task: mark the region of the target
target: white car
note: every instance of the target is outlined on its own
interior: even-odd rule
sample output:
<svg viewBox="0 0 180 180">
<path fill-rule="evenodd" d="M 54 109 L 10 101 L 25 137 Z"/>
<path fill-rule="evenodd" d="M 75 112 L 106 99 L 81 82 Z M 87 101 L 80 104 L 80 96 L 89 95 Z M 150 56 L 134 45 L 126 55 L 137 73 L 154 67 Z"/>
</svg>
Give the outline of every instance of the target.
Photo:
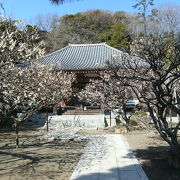
<svg viewBox="0 0 180 180">
<path fill-rule="evenodd" d="M 126 108 L 132 108 L 136 107 L 139 103 L 139 100 L 128 100 L 126 103 Z"/>
</svg>

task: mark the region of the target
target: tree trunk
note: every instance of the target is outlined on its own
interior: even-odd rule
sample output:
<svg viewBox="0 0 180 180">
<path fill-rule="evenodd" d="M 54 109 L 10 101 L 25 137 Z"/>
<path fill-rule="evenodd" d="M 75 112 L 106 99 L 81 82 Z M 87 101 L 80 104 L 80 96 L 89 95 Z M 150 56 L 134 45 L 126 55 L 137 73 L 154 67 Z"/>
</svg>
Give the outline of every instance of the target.
<svg viewBox="0 0 180 180">
<path fill-rule="evenodd" d="M 129 130 L 130 132 L 130 115 L 129 117 L 127 116 L 126 105 L 127 104 L 123 103 L 122 110 L 122 116 L 125 122 L 126 122 L 125 126 L 128 132 Z"/>
<path fill-rule="evenodd" d="M 3 127 L 4 122 L 4 118 L 0 116 L 0 127 Z"/>
<path fill-rule="evenodd" d="M 16 142 L 16 148 L 19 148 L 19 139 L 18 128 L 18 124 L 16 120 L 15 123 L 15 128 Z"/>
<path fill-rule="evenodd" d="M 128 128 L 130 124 L 130 118 L 128 118 L 126 108 L 126 104 L 124 103 L 122 108 L 123 114 L 123 118 L 125 121 Z"/>
<path fill-rule="evenodd" d="M 2 115 L 0 115 L 0 127 L 3 127 L 4 123 L 5 120 L 3 119 L 7 116 L 6 111 L 6 109 L 3 107 Z M 4 111 L 4 116 L 3 114 Z"/>
<path fill-rule="evenodd" d="M 48 111 L 46 107 L 46 117 L 47 119 L 46 123 L 47 133 L 49 131 L 49 127 L 48 116 Z"/>
<path fill-rule="evenodd" d="M 110 128 L 112 123 L 111 120 L 112 122 L 111 112 L 111 108 L 110 110 Z"/>
</svg>

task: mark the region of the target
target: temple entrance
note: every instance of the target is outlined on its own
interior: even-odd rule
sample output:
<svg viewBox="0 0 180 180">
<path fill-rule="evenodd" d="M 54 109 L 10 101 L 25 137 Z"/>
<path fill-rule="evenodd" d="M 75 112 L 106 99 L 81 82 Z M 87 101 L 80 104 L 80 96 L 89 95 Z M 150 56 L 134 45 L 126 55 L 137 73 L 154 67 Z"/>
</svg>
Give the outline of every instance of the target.
<svg viewBox="0 0 180 180">
<path fill-rule="evenodd" d="M 101 106 L 92 106 L 91 104 L 84 101 L 82 101 L 76 96 L 72 96 L 70 100 L 68 101 L 65 100 L 60 102 L 60 107 L 58 107 L 57 114 L 60 115 L 75 115 L 80 114 L 78 115 L 95 114 L 99 114 L 103 112 L 103 110 Z M 100 79 L 100 71 L 94 70 L 81 70 L 77 71 L 68 71 L 68 73 L 72 73 L 72 72 L 76 74 L 76 81 L 72 84 L 74 93 L 72 94 L 76 94 L 84 88 L 91 80 L 95 80 Z"/>
</svg>

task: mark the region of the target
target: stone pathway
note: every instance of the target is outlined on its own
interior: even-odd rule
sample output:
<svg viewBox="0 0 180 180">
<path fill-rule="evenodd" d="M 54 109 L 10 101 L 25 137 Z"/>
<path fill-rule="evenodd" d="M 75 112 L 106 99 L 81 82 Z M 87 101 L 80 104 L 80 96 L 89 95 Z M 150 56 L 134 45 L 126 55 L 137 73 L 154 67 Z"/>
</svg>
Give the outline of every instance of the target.
<svg viewBox="0 0 180 180">
<path fill-rule="evenodd" d="M 71 180 L 149 180 L 140 165 L 130 148 L 124 136 L 120 135 L 95 135 L 89 139 L 90 141 L 85 149 L 85 151 L 75 169 L 70 179 Z"/>
</svg>

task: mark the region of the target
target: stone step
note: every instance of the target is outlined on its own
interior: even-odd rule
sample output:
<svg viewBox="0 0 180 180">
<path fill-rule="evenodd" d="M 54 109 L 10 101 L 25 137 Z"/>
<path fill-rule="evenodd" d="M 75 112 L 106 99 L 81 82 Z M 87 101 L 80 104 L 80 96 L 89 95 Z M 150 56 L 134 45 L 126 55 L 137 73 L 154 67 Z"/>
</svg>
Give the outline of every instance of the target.
<svg viewBox="0 0 180 180">
<path fill-rule="evenodd" d="M 84 111 L 80 112 L 74 112 L 76 111 L 72 112 L 74 111 L 68 111 L 62 114 L 65 115 L 96 115 L 100 113 L 99 111 L 95 112 L 82 112 Z"/>
<path fill-rule="evenodd" d="M 97 114 L 101 113 L 101 110 L 84 110 L 86 111 L 80 110 L 70 110 L 66 111 L 62 114 L 65 115 L 86 115 L 93 114 Z"/>
<path fill-rule="evenodd" d="M 48 118 L 49 124 L 49 128 L 52 129 L 54 129 L 53 128 L 57 130 L 57 128 L 68 127 L 74 127 L 86 129 L 92 129 L 103 128 L 105 127 L 105 123 L 104 114 L 99 114 L 93 115 L 93 114 L 91 115 L 57 115 L 49 116 Z"/>
</svg>

